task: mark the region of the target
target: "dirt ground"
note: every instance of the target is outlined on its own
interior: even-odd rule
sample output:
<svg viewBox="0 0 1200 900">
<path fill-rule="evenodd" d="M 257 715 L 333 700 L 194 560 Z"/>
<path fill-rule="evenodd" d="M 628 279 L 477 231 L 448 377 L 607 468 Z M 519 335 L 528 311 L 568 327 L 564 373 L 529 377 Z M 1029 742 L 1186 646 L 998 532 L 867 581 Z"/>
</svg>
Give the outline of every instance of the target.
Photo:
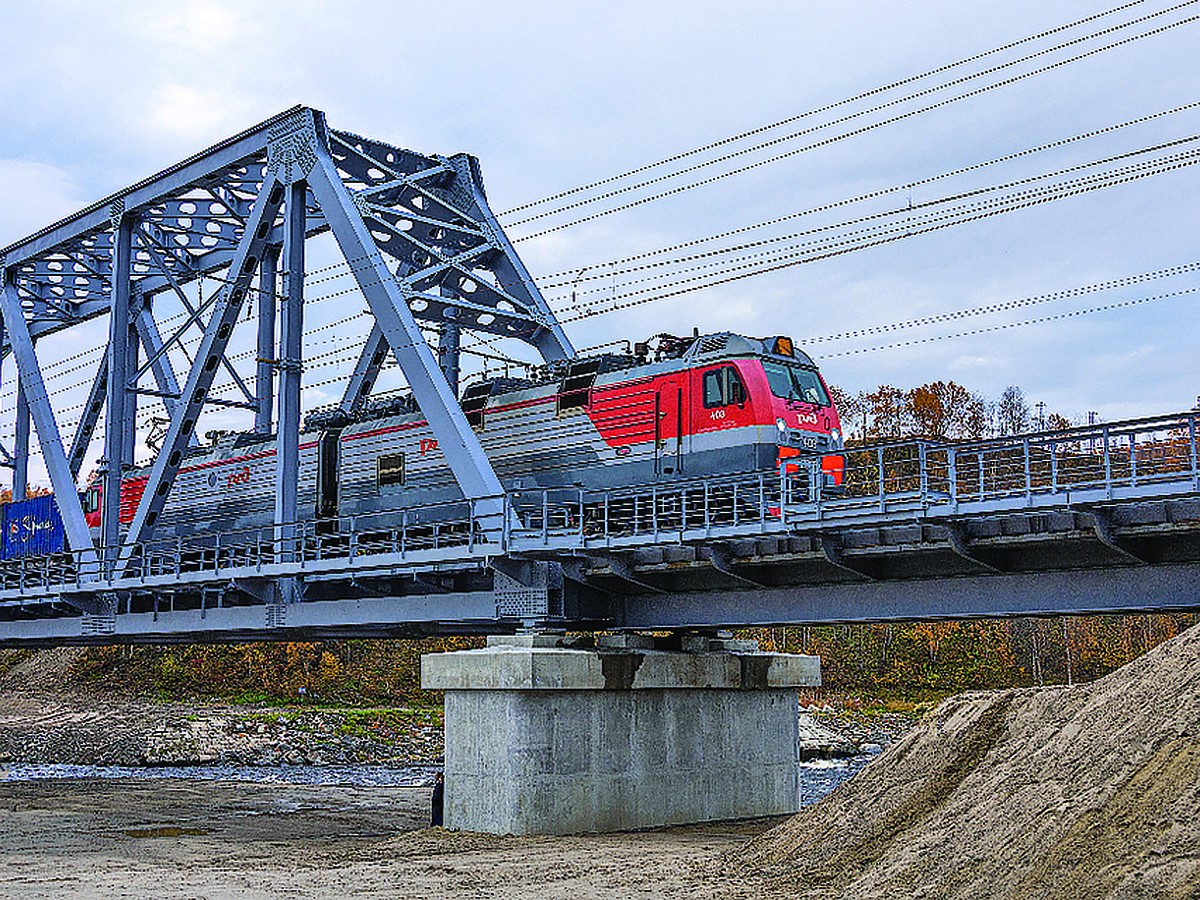
<svg viewBox="0 0 1200 900">
<path fill-rule="evenodd" d="M 468 897 L 473 898 L 762 898 L 766 900 L 832 900 L 844 898 L 1185 899 L 1200 898 L 1200 629 L 1195 627 L 1097 682 L 1071 687 L 968 693 L 948 699 L 856 775 L 820 801 L 788 819 L 674 828 L 635 833 L 568 837 L 498 837 L 425 828 L 430 789 L 405 787 L 322 787 L 171 780 L 7 782 L 0 777 L 0 898 Z M 25 694 L 22 706 L 0 707 L 0 731 L 16 735 L 20 752 L 42 752 L 42 734 L 109 734 L 115 721 L 64 707 L 42 710 Z"/>
<path fill-rule="evenodd" d="M 780 822 L 776 819 L 609 835 L 566 837 L 497 837 L 427 828 L 428 788 L 311 787 L 267 784 L 198 783 L 169 780 L 103 781 L 0 782 L 0 898 L 318 898 L 353 897 L 406 898 L 455 897 L 488 898 L 746 898 L 758 896 L 756 879 L 715 874 L 712 860 Z"/>
<path fill-rule="evenodd" d="M 943 703 L 897 744 L 823 800 L 726 856 L 729 869 L 767 877 L 779 896 L 808 900 L 850 897 L 994 898 L 1033 900 L 1044 898 L 1153 898 L 1157 900 L 1200 898 L 1200 627 L 1196 626 L 1096 682 L 1070 687 L 959 694 Z"/>
</svg>

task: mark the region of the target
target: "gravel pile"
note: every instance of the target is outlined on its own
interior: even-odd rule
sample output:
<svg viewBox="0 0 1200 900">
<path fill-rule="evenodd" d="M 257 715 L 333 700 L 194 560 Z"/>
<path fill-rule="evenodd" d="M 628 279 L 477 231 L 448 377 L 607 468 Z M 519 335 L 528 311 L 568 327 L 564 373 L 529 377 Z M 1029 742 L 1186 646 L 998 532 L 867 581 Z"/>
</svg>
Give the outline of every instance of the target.
<svg viewBox="0 0 1200 900">
<path fill-rule="evenodd" d="M 0 697 L 0 763 L 63 763 L 106 766 L 184 766 L 207 765 L 252 766 L 306 765 L 334 766 L 357 765 L 411 766 L 435 763 L 444 753 L 441 727 L 420 716 L 409 718 L 389 710 L 380 711 L 377 718 L 354 710 L 271 710 L 254 712 L 239 708 L 157 703 L 149 701 L 108 702 L 101 709 L 85 698 L 25 695 Z"/>
<path fill-rule="evenodd" d="M 1194 628 L 1099 681 L 1075 687 L 963 694 L 946 701 L 854 778 L 823 800 L 723 859 L 726 872 L 763 880 L 772 888 L 795 898 L 872 897 L 1151 897 L 1198 897 L 1200 881 L 1200 628 Z"/>
</svg>

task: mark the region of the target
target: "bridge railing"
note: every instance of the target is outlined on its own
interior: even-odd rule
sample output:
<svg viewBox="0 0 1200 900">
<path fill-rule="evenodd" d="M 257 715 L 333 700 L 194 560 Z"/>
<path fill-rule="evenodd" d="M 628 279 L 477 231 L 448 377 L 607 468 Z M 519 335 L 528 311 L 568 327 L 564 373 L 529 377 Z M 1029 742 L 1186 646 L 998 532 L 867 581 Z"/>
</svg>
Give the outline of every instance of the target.
<svg viewBox="0 0 1200 900">
<path fill-rule="evenodd" d="M 811 495 L 800 502 L 808 509 L 789 509 L 790 515 L 806 519 L 828 515 L 840 517 L 855 513 L 875 515 L 916 510 L 950 512 L 979 509 L 1095 501 L 1130 496 L 1172 485 L 1191 490 L 1200 490 L 1200 472 L 1197 465 L 1197 414 L 1191 413 L 952 444 L 920 438 L 848 448 L 845 452 L 844 484 L 834 490 L 820 478 L 820 458 L 802 458 L 798 464 L 810 471 Z"/>
<path fill-rule="evenodd" d="M 502 553 L 508 529 L 507 497 L 495 497 L 348 516 L 148 540 L 135 544 L 122 573 L 115 579 L 106 578 L 99 564 L 77 552 L 63 552 L 50 556 L 13 559 L 0 563 L 0 601 L 19 602 L 30 595 L 76 590 L 112 591 L 231 578 L 275 577 L 355 567 L 392 566 L 479 558 Z"/>
<path fill-rule="evenodd" d="M 786 530 L 789 509 L 798 504 L 811 504 L 814 497 L 808 469 L 802 466 L 776 472 L 731 473 L 717 477 L 664 479 L 660 482 L 603 490 L 560 488 L 526 490 L 512 496 L 515 525 L 510 534 L 511 548 L 516 551 L 543 548 L 653 545 L 700 537 L 748 535 Z"/>
<path fill-rule="evenodd" d="M 1018 508 L 1056 508 L 1200 491 L 1200 468 L 1197 463 L 1197 413 L 1192 413 L 954 444 L 920 438 L 847 448 L 843 484 L 830 485 L 819 456 L 791 458 L 778 472 L 736 473 L 693 479 L 675 477 L 652 484 L 593 491 L 574 488 L 526 489 L 501 496 L 341 517 L 146 541 L 135 545 L 119 578 L 110 578 L 93 557 L 70 552 L 0 562 L 0 605 L 43 602 L 67 595 L 220 583 L 232 580 L 409 567 L 477 564 L 491 556 L 542 549 L 633 548 L 690 540 L 781 533 L 830 523 L 980 514 Z"/>
<path fill-rule="evenodd" d="M 984 440 L 955 443 L 917 438 L 847 448 L 842 485 L 834 485 L 823 472 L 822 455 L 790 458 L 778 473 L 733 474 L 691 480 L 674 478 L 651 484 L 601 491 L 566 488 L 528 490 L 512 495 L 517 524 L 511 533 L 512 549 L 624 546 L 664 543 L 702 537 L 787 531 L 820 522 L 920 516 L 945 516 L 1016 508 L 1055 507 L 1200 488 L 1197 460 L 1197 415 L 1190 413 Z"/>
</svg>

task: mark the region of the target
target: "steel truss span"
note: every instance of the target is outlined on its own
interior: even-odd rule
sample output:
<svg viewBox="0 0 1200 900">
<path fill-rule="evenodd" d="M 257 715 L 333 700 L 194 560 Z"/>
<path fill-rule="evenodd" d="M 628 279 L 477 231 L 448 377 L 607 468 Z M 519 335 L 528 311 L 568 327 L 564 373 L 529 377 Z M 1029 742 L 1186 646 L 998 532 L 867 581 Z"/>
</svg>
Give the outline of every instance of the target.
<svg viewBox="0 0 1200 900">
<path fill-rule="evenodd" d="M 914 440 L 847 449 L 845 487 L 831 496 L 817 476 L 821 460 L 800 458 L 776 477 L 761 474 L 641 485 L 611 491 L 527 490 L 432 508 L 410 509 L 397 521 L 362 516 L 330 526 L 309 522 L 218 534 L 215 540 L 164 539 L 136 544 L 121 576 L 98 583 L 85 577 L 82 553 L 11 561 L 0 569 L 0 645 L 191 641 L 502 632 L 527 627 L 660 629 L 1195 609 L 1200 606 L 1200 470 L 1197 465 L 1197 414 L 1189 414 L 960 444 Z M 301 602 L 280 604 L 273 586 L 286 577 L 302 582 Z M 115 599 L 108 611 L 78 613 L 103 591 Z"/>
<path fill-rule="evenodd" d="M 458 401 L 457 381 L 463 334 L 525 341 L 556 371 L 575 373 L 573 347 L 488 207 L 477 162 L 470 156 L 425 155 L 328 127 L 321 112 L 298 106 L 2 250 L 2 353 L 17 363 L 15 445 L 0 452 L 13 472 L 14 497 L 25 494 L 31 438 L 35 434 L 54 490 L 66 549 L 0 559 L 0 646 L 507 631 L 523 628 L 664 628 L 1182 608 L 1200 603 L 1192 588 L 1200 561 L 1200 487 L 1195 413 L 963 444 L 912 440 L 846 450 L 844 485 L 829 492 L 822 456 L 788 456 L 777 469 L 686 478 L 675 463 L 647 469 L 647 482 L 607 490 L 504 486 L 480 444 L 477 396 Z M 331 234 L 373 321 L 336 412 L 350 419 L 362 409 L 389 354 L 398 365 L 453 480 L 460 500 L 313 518 L 301 511 L 302 451 L 300 406 L 307 240 Z M 181 537 L 161 523 L 205 408 L 244 408 L 258 436 L 275 441 L 271 523 Z M 37 342 L 107 314 L 109 340 L 75 433 L 65 434 L 48 391 Z M 137 406 L 142 397 L 164 406 L 159 448 L 137 497 L 121 496 L 132 462 Z M 89 522 L 75 485 L 102 413 L 105 427 L 99 524 Z M 254 319 L 257 375 L 250 388 L 227 350 L 249 306 Z M 199 337 L 184 372 L 174 370 L 174 350 L 192 333 Z M 181 322 L 158 318 L 157 299 L 184 306 Z M 241 391 L 239 399 L 213 396 L 220 371 Z M 203 277 L 222 285 L 205 299 L 184 289 Z M 767 423 L 770 454 L 794 436 Z M 404 479 L 404 463 L 386 473 Z"/>
<path fill-rule="evenodd" d="M 26 494 L 31 424 L 36 431 L 80 582 L 108 583 L 123 577 L 136 546 L 152 537 L 205 407 L 232 406 L 254 410 L 256 431 L 277 434 L 276 522 L 282 527 L 296 519 L 302 356 L 304 245 L 314 235 L 331 232 L 373 318 L 372 330 L 341 405 L 350 413 L 364 402 L 387 355 L 393 355 L 466 497 L 497 497 L 501 485 L 457 403 L 456 388 L 444 373 L 458 371 L 458 342 L 463 332 L 521 340 L 535 347 L 546 362 L 573 358 L 574 350 L 488 207 L 477 162 L 467 155 L 424 155 L 328 127 L 322 112 L 298 106 L 1 251 L 2 355 L 15 358 L 18 372 L 17 444 L 2 453 L 14 472 L 14 497 Z M 108 314 L 109 342 L 77 431 L 67 443 L 56 418 L 36 349 L 38 340 Z M 159 451 L 128 528 L 121 514 L 121 479 L 132 466 L 138 398 L 145 394 L 163 403 L 167 423 Z M 98 548 L 93 541 L 74 485 L 102 410 L 105 416 L 103 511 Z M 226 355 L 234 329 L 251 296 L 258 296 L 259 375 L 252 393 Z M 164 338 L 155 315 L 155 300 L 174 297 L 189 313 L 182 324 Z M 117 598 L 97 591 L 64 596 L 64 602 L 87 614 L 111 611 Z M 174 372 L 169 351 L 193 328 L 202 336 L 187 373 Z M 228 373 L 245 397 L 234 401 L 210 396 L 219 369 Z M 222 286 L 206 303 L 189 296 L 183 288 L 207 276 Z M 425 339 L 425 329 L 437 330 L 444 342 L 435 350 Z M 279 345 L 274 343 L 276 305 L 282 312 Z M 295 587 L 284 580 L 283 601 Z"/>
</svg>

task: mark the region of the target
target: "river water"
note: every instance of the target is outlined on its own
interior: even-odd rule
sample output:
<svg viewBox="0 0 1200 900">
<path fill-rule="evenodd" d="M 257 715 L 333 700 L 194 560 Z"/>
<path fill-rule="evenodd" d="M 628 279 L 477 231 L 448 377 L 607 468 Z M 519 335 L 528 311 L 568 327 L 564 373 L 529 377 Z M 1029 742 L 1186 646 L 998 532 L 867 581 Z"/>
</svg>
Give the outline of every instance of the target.
<svg viewBox="0 0 1200 900">
<path fill-rule="evenodd" d="M 13 764 L 0 767 L 0 781 L 19 782 L 46 780 L 178 779 L 183 780 L 290 784 L 316 786 L 386 786 L 411 787 L 431 785 L 437 768 L 433 766 L 397 768 L 378 766 L 292 766 L 274 767 L 250 766 L 138 767 L 96 766 L 61 764 Z M 815 802 L 861 770 L 874 756 L 868 754 L 842 759 L 819 759 L 799 763 L 801 806 Z"/>
</svg>

